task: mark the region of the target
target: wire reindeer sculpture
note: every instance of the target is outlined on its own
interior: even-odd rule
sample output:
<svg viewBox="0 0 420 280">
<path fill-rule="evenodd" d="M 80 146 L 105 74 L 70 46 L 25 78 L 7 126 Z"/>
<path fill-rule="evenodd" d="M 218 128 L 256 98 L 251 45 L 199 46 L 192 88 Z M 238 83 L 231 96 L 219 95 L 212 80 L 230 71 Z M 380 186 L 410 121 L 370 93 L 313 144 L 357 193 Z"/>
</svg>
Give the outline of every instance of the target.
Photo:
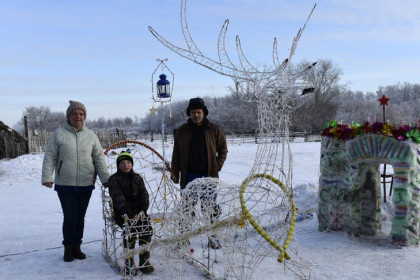
<svg viewBox="0 0 420 280">
<path fill-rule="evenodd" d="M 187 48 L 182 48 L 174 45 L 149 26 L 149 30 L 163 45 L 184 58 L 222 75 L 232 78 L 238 96 L 250 102 L 255 102 L 258 110 L 259 136 L 259 143 L 253 166 L 241 186 L 230 185 L 213 178 L 193 180 L 184 191 L 184 197 L 191 191 L 197 190 L 202 185 L 209 186 L 212 192 L 216 191 L 221 213 L 218 222 L 211 222 L 205 217 L 213 214 L 205 212 L 206 206 L 201 205 L 201 211 L 196 201 L 188 207 L 198 209 L 188 222 L 189 231 L 176 231 L 181 221 L 188 219 L 185 215 L 185 200 L 176 205 L 165 224 L 162 234 L 162 240 L 156 240 L 156 245 L 160 242 L 166 246 L 168 251 L 181 241 L 196 239 L 196 244 L 204 244 L 203 238 L 215 235 L 219 236 L 222 246 L 223 256 L 212 254 L 209 247 L 201 245 L 202 261 L 194 252 L 200 250 L 188 241 L 188 245 L 181 248 L 180 260 L 186 260 L 200 265 L 205 274 L 211 278 L 250 279 L 261 262 L 268 257 L 284 264 L 285 270 L 289 270 L 302 279 L 309 278 L 312 265 L 298 255 L 298 250 L 294 235 L 296 217 L 299 213 L 294 204 L 292 183 L 293 169 L 292 153 L 290 147 L 290 114 L 303 103 L 314 89 L 301 78 L 315 63 L 305 69 L 295 72 L 291 68 L 291 61 L 303 32 L 317 4 L 315 4 L 305 22 L 293 39 L 288 57 L 281 62 L 279 58 L 275 37 L 272 50 L 273 68 L 260 70 L 252 64 L 244 54 L 239 36 L 235 36 L 239 65 L 233 63 L 226 50 L 226 36 L 229 20 L 225 21 L 220 31 L 217 44 L 218 59 L 208 58 L 197 46 L 188 30 L 186 0 L 181 0 L 181 26 Z M 176 269 L 180 270 L 180 263 L 168 260 L 173 265 L 167 269 L 170 275 Z"/>
</svg>

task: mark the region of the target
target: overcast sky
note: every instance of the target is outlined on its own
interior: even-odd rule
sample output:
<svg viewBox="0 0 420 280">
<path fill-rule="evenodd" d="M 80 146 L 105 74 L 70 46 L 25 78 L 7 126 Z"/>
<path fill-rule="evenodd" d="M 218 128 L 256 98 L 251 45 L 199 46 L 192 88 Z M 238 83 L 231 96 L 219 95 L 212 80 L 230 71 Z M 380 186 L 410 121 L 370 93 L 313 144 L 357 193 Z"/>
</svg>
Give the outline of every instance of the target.
<svg viewBox="0 0 420 280">
<path fill-rule="evenodd" d="M 209 95 L 224 96 L 227 92 L 226 88 L 233 85 L 231 80 L 181 57 L 164 47 L 146 28 L 150 25 L 169 41 L 182 48 L 186 48 L 180 25 L 180 0 L 141 1 L 67 0 L 36 1 L 0 0 L 0 120 L 12 127 L 20 118 L 25 108 L 31 106 L 49 106 L 52 111 L 65 111 L 69 100 L 76 100 L 86 104 L 89 119 L 123 117 L 144 117 L 153 104 L 151 89 L 151 76 L 158 64 L 156 58 L 168 58 L 167 65 L 175 75 L 173 99 L 177 100 Z M 293 59 L 294 64 L 304 60 L 330 59 L 344 71 L 342 82 L 350 82 L 350 89 L 375 92 L 380 85 L 390 85 L 399 82 L 419 83 L 420 69 L 420 0 L 393 1 L 389 0 L 322 1 L 317 1 L 317 7 L 303 34 Z M 280 60 L 286 58 L 293 38 L 304 23 L 315 2 L 308 0 L 189 0 L 187 4 L 187 15 L 190 32 L 201 51 L 210 58 L 217 59 L 217 38 L 225 18 L 230 20 L 226 43 L 230 56 L 236 57 L 235 35 L 239 35 L 246 55 L 254 64 L 270 66 L 273 38 L 277 37 Z"/>
</svg>

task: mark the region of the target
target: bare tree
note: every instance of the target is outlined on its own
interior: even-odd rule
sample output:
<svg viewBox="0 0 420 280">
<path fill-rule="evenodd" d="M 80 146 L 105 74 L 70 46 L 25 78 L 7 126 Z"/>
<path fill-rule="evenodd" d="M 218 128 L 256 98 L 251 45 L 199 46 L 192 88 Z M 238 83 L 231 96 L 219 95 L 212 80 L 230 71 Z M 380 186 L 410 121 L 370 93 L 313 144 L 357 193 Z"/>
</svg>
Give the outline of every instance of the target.
<svg viewBox="0 0 420 280">
<path fill-rule="evenodd" d="M 103 123 L 102 128 L 111 128 L 115 125 L 113 125 L 114 121 L 108 118 L 105 122 L 105 119 L 103 119 Z"/>
<path fill-rule="evenodd" d="M 238 98 L 233 92 L 231 95 L 220 97 L 202 97 L 209 111 L 208 119 L 221 126 L 225 133 L 253 133 L 258 126 L 257 111 L 256 103 L 252 102 L 248 102 Z M 166 119 L 164 120 L 166 133 L 172 133 L 174 129 L 185 123 L 188 117 L 186 114 L 186 109 L 188 106 L 188 100 L 175 101 L 170 105 L 166 105 L 162 108 Z M 162 119 L 162 111 L 160 107 L 156 116 L 149 114 L 141 121 L 141 129 L 144 131 L 149 131 L 153 129 L 155 131 L 161 131 Z"/>
<path fill-rule="evenodd" d="M 161 117 L 156 115 L 152 115 L 151 113 L 147 113 L 146 117 L 141 120 L 140 123 L 140 130 L 144 132 L 157 131 L 161 131 Z M 168 127 L 167 127 L 166 130 L 168 134 Z"/>
<path fill-rule="evenodd" d="M 53 131 L 62 125 L 66 120 L 66 116 L 64 112 L 50 112 L 50 114 L 48 120 L 46 120 L 45 126 L 47 131 Z"/>
<path fill-rule="evenodd" d="M 112 122 L 113 122 L 113 126 L 116 127 L 122 127 L 124 122 L 123 119 L 124 118 L 114 118 Z"/>
<path fill-rule="evenodd" d="M 47 121 L 49 120 L 51 113 L 51 111 L 49 107 L 45 106 L 35 107 L 37 106 L 31 106 L 25 108 L 22 119 L 26 116 L 27 116 L 28 128 L 34 130 L 45 130 L 47 125 Z"/>
<path fill-rule="evenodd" d="M 331 60 L 322 59 L 318 61 L 317 66 L 312 68 L 304 73 L 303 79 L 308 82 L 314 87 L 314 91 L 312 92 L 308 101 L 293 113 L 292 120 L 295 129 L 309 131 L 307 132 L 316 133 L 320 132 L 323 124 L 329 120 L 335 118 L 339 103 L 338 97 L 345 92 L 347 85 L 339 83 L 342 75 L 343 75 L 342 69 L 333 64 Z M 306 69 L 312 64 L 306 61 L 302 61 L 297 67 L 298 70 Z"/>
<path fill-rule="evenodd" d="M 125 117 L 123 121 L 124 127 L 128 127 L 132 125 L 133 124 L 133 120 L 129 117 Z"/>
<path fill-rule="evenodd" d="M 15 124 L 14 129 L 20 133 L 24 135 L 24 117 L 27 116 L 28 129 L 33 130 L 42 130 L 53 131 L 60 126 L 66 121 L 66 115 L 62 112 L 52 112 L 48 106 L 42 106 L 38 107 L 34 106 L 30 106 L 25 108 L 25 109 L 20 120 Z"/>
</svg>

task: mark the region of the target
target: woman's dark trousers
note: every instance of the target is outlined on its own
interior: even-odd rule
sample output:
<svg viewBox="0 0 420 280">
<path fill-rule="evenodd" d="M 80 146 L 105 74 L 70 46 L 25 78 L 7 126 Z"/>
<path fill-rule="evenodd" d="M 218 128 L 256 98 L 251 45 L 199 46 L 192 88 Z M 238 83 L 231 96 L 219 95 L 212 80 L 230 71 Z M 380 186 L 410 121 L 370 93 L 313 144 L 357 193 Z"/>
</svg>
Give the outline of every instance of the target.
<svg viewBox="0 0 420 280">
<path fill-rule="evenodd" d="M 64 216 L 63 226 L 62 228 L 64 241 L 61 243 L 66 246 L 76 244 L 81 244 L 82 242 L 84 227 L 84 221 L 86 212 L 90 199 L 92 192 L 92 190 L 77 192 L 72 191 L 74 190 L 61 190 L 57 191 L 61 204 Z"/>
</svg>

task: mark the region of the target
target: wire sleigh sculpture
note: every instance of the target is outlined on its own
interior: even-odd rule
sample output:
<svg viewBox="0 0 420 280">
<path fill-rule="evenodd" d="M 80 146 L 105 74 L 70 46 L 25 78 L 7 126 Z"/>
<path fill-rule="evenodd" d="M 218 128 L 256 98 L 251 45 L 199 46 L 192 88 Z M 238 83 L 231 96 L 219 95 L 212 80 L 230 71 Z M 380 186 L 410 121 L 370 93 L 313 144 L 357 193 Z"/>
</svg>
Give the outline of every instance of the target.
<svg viewBox="0 0 420 280">
<path fill-rule="evenodd" d="M 315 63 L 303 70 L 294 73 L 291 67 L 291 61 L 301 36 L 316 6 L 312 9 L 303 26 L 294 38 L 287 58 L 280 62 L 277 50 L 277 41 L 274 37 L 272 52 L 273 68 L 268 70 L 260 70 L 249 62 L 243 51 L 239 36 L 235 36 L 239 66 L 233 63 L 226 50 L 226 36 L 229 20 L 224 21 L 217 41 L 218 59 L 212 59 L 203 54 L 194 41 L 188 28 L 186 0 L 181 0 L 181 26 L 187 48 L 182 48 L 174 45 L 149 26 L 150 32 L 166 47 L 193 62 L 222 75 L 232 78 L 238 95 L 245 100 L 256 103 L 258 111 L 259 136 L 260 141 L 251 170 L 241 185 L 228 184 L 215 178 L 199 178 L 187 185 L 179 199 L 171 203 L 165 215 L 165 219 L 160 222 L 157 233 L 148 248 L 155 251 L 163 260 L 168 279 L 181 279 L 182 264 L 186 261 L 198 268 L 211 279 L 252 279 L 262 262 L 280 263 L 286 271 L 290 271 L 302 279 L 309 279 L 312 267 L 311 263 L 300 257 L 294 233 L 295 223 L 303 217 L 310 217 L 307 212 L 299 212 L 294 205 L 292 184 L 293 164 L 289 133 L 291 113 L 307 99 L 313 89 L 302 77 Z M 218 237 L 222 249 L 214 250 L 210 248 L 210 241 L 213 236 Z M 140 248 L 123 253 L 124 257 L 131 256 L 145 249 Z M 199 198 L 215 195 L 217 199 L 214 204 Z"/>
</svg>

